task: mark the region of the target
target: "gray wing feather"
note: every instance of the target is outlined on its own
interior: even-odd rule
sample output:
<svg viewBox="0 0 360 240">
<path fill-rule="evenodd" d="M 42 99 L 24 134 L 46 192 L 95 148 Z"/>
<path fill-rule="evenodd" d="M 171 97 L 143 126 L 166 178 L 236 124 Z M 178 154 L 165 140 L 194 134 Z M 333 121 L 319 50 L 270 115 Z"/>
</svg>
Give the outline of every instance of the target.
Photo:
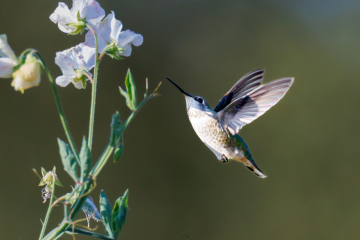
<svg viewBox="0 0 360 240">
<path fill-rule="evenodd" d="M 238 132 L 243 126 L 251 122 L 257 118 L 262 115 L 279 101 L 285 94 L 293 83 L 294 78 L 283 78 L 271 82 L 261 86 L 255 89 L 239 99 L 233 101 L 229 105 L 219 112 L 217 114 L 220 121 L 231 130 L 233 134 Z"/>
<path fill-rule="evenodd" d="M 227 92 L 214 109 L 215 112 L 219 112 L 236 99 L 238 99 L 244 96 L 248 93 L 259 87 L 263 80 L 264 74 L 265 69 L 259 69 L 249 73 L 244 76 L 234 84 L 234 86 Z"/>
</svg>

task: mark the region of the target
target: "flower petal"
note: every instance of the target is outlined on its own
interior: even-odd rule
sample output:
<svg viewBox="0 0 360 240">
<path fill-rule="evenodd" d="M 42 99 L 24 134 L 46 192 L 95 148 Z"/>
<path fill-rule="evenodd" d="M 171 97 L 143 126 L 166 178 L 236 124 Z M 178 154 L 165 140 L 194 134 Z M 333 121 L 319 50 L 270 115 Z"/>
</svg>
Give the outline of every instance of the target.
<svg viewBox="0 0 360 240">
<path fill-rule="evenodd" d="M 120 55 L 122 56 L 129 57 L 131 55 L 132 49 L 131 44 L 127 44 L 127 45 L 121 47 L 124 49 L 123 52 L 122 51 Z"/>
<path fill-rule="evenodd" d="M 122 32 L 121 32 L 118 39 L 118 46 L 121 47 L 126 45 L 127 44 L 131 43 L 135 46 L 140 46 L 143 42 L 143 36 L 140 34 L 134 33 L 134 32 L 130 30 L 126 30 Z"/>
<path fill-rule="evenodd" d="M 131 44 L 135 45 L 133 46 L 138 46 L 142 44 L 143 42 L 143 36 L 140 34 L 134 33 L 134 32 L 130 30 L 126 30 L 126 31 L 121 32 L 118 39 L 118 43 L 117 46 L 123 48 L 124 50 L 121 55 L 126 56 L 126 57 L 131 55 L 132 47 L 131 49 Z"/>
<path fill-rule="evenodd" d="M 74 86 L 78 89 L 83 89 L 84 87 L 82 81 L 76 81 L 78 82 L 73 82 Z"/>
<path fill-rule="evenodd" d="M 122 24 L 120 20 L 115 19 L 115 14 L 112 10 L 112 13 L 108 15 L 110 17 L 111 14 L 112 16 L 110 23 L 111 29 L 110 37 L 116 44 L 118 43 L 118 39 L 122 29 Z"/>
<path fill-rule="evenodd" d="M 111 21 L 113 17 L 113 14 L 111 13 L 93 28 L 96 34 L 97 34 L 98 42 L 98 53 L 102 53 L 107 45 L 107 44 L 111 42 L 110 36 L 111 30 Z M 94 34 L 90 31 L 86 34 L 85 38 L 85 42 L 89 44 L 87 45 L 94 47 L 95 49 L 95 39 Z"/>
<path fill-rule="evenodd" d="M 10 58 L 0 58 L 0 78 L 10 78 L 12 76 L 13 68 L 14 67 L 17 65 L 17 62 Z"/>
<path fill-rule="evenodd" d="M 89 71 L 94 67 L 95 63 L 95 57 L 96 49 L 90 46 L 89 45 L 87 42 L 77 45 L 78 53 L 79 53 L 77 57 L 78 57 L 79 61 L 81 61 L 81 65 L 88 71 Z"/>
<path fill-rule="evenodd" d="M 80 14 L 81 17 L 86 16 L 86 20 L 90 25 L 94 26 L 100 22 L 105 16 L 105 12 L 103 8 L 102 9 L 100 5 L 97 1 L 91 0 L 83 0 L 83 8 Z"/>
<path fill-rule="evenodd" d="M 69 49 L 61 52 L 58 52 L 56 53 L 55 62 L 61 69 L 62 73 L 67 76 L 75 76 L 76 74 L 74 68 L 74 64 L 72 64 L 69 60 Z"/>
<path fill-rule="evenodd" d="M 57 77 L 55 81 L 57 85 L 58 85 L 62 87 L 66 87 L 71 81 L 72 83 L 73 78 L 72 77 L 63 75 L 64 76 L 61 76 Z"/>
<path fill-rule="evenodd" d="M 67 24 L 77 22 L 76 14 L 75 16 L 73 16 L 65 3 L 60 2 L 58 6 L 55 10 L 50 16 L 50 20 L 55 23 L 57 23 L 60 30 L 66 33 L 70 33 L 74 31 L 76 29 L 73 27 L 67 26 Z"/>
<path fill-rule="evenodd" d="M 14 61 L 18 62 L 17 58 L 16 58 L 15 54 L 9 45 L 7 41 L 7 37 L 6 34 L 0 34 L 0 57 L 6 57 L 10 58 Z"/>
<path fill-rule="evenodd" d="M 38 86 L 40 82 L 40 77 L 36 80 L 38 81 L 25 81 L 18 77 L 12 81 L 11 86 L 13 86 L 16 91 L 20 91 L 23 92 L 25 90 L 35 86 Z"/>
</svg>

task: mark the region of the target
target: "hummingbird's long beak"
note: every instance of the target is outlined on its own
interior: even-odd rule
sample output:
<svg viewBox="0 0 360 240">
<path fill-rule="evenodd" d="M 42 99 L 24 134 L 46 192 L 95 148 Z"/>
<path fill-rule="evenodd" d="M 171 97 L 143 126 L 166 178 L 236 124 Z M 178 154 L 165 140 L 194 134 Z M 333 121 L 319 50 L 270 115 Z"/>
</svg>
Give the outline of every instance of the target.
<svg viewBox="0 0 360 240">
<path fill-rule="evenodd" d="M 184 94 L 190 97 L 192 97 L 192 95 L 187 93 L 188 92 L 186 92 L 175 83 L 171 80 L 168 78 L 166 79 L 168 80 L 173 84 Z"/>
</svg>

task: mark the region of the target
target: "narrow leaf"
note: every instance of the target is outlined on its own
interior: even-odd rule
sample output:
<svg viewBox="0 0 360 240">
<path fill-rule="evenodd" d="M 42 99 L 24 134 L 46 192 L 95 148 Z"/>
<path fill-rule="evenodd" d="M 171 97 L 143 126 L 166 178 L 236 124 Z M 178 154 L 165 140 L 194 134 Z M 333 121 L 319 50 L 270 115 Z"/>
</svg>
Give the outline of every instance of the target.
<svg viewBox="0 0 360 240">
<path fill-rule="evenodd" d="M 123 135 L 121 135 L 116 141 L 115 149 L 114 154 L 114 162 L 116 162 L 121 158 L 123 151 Z"/>
<path fill-rule="evenodd" d="M 126 105 L 127 105 L 129 109 L 133 111 L 134 110 L 132 104 L 131 100 L 128 93 L 120 87 L 119 88 L 121 95 L 123 95 L 126 101 Z"/>
<path fill-rule="evenodd" d="M 41 171 L 43 178 L 45 176 L 47 172 L 46 171 L 43 167 L 41 167 Z"/>
<path fill-rule="evenodd" d="M 64 169 L 76 183 L 77 179 L 78 181 L 77 170 L 77 163 L 74 155 L 68 144 L 65 143 L 65 142 L 58 138 L 59 151 L 61 159 Z"/>
<path fill-rule="evenodd" d="M 92 162 L 90 149 L 88 148 L 88 144 L 86 139 L 84 136 L 83 140 L 82 145 L 79 156 L 80 157 L 81 171 L 81 182 L 83 182 L 85 178 L 87 178 L 90 171 L 91 165 Z"/>
<path fill-rule="evenodd" d="M 101 191 L 100 196 L 100 212 L 103 222 L 103 224 L 106 234 L 111 237 L 114 237 L 113 231 L 111 227 L 112 219 L 111 213 L 112 214 L 111 206 L 105 193 L 102 189 Z"/>
<path fill-rule="evenodd" d="M 118 198 L 115 203 L 112 213 L 112 228 L 114 232 L 114 237 L 117 238 L 125 222 L 126 217 L 127 213 L 128 205 L 128 190 L 126 190 L 123 196 Z"/>
<path fill-rule="evenodd" d="M 117 111 L 114 115 L 113 113 L 111 125 L 110 143 L 111 146 L 114 146 L 117 138 L 118 138 L 120 130 L 121 121 L 120 120 L 120 113 L 118 112 Z"/>
<path fill-rule="evenodd" d="M 137 106 L 137 100 L 136 87 L 130 69 L 128 69 L 128 70 L 125 81 L 125 87 L 126 85 L 127 92 L 131 101 L 131 102 L 133 109 L 131 110 L 135 110 Z"/>
<path fill-rule="evenodd" d="M 55 183 L 58 187 L 59 186 L 63 187 L 62 183 L 61 183 L 56 174 L 56 168 L 54 165 L 53 170 L 54 171 L 52 171 L 55 176 Z"/>
</svg>

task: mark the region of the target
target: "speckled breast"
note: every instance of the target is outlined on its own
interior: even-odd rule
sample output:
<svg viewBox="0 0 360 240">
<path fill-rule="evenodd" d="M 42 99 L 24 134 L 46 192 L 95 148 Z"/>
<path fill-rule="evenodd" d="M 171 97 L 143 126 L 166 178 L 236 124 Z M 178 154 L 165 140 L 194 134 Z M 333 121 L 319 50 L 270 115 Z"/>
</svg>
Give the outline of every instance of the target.
<svg viewBox="0 0 360 240">
<path fill-rule="evenodd" d="M 218 121 L 212 113 L 208 112 L 201 111 L 197 109 L 190 107 L 188 110 L 189 119 L 195 131 L 201 140 L 213 148 L 213 149 L 221 152 L 221 149 L 225 147 L 229 144 L 229 138 L 226 132 Z"/>
</svg>

